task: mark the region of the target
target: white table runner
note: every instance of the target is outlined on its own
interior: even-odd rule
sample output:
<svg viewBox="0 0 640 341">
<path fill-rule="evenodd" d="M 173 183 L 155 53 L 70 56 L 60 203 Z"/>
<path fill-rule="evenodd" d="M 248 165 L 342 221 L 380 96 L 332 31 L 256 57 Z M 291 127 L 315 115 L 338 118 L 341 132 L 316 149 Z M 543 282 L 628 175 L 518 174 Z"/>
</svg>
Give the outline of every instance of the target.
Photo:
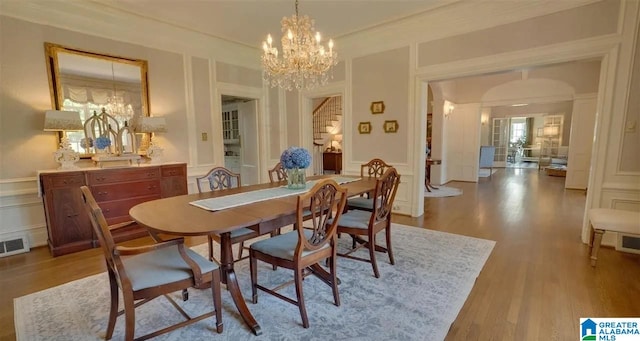
<svg viewBox="0 0 640 341">
<path fill-rule="evenodd" d="M 306 187 L 301 189 L 289 189 L 285 186 L 235 194 L 212 198 L 204 199 L 190 202 L 190 204 L 203 209 L 214 211 L 240 206 L 247 204 L 294 195 L 299 195 L 308 192 L 315 184 L 318 180 L 312 180 L 306 182 Z M 336 176 L 330 178 L 339 184 L 343 184 L 360 180 L 360 178 L 352 178 Z"/>
</svg>

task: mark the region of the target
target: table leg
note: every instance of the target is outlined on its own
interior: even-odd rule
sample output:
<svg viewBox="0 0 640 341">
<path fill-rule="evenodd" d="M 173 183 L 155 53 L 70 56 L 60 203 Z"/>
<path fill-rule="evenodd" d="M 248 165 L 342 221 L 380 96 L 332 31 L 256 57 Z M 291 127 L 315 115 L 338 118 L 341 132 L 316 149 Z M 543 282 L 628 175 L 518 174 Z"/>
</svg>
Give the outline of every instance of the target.
<svg viewBox="0 0 640 341">
<path fill-rule="evenodd" d="M 221 268 L 224 275 L 223 277 L 226 281 L 227 288 L 237 308 L 245 323 L 252 331 L 255 335 L 259 335 L 263 334 L 259 325 L 248 308 L 239 286 L 237 278 L 234 270 L 234 266 L 230 233 L 223 233 L 221 236 Z"/>
</svg>

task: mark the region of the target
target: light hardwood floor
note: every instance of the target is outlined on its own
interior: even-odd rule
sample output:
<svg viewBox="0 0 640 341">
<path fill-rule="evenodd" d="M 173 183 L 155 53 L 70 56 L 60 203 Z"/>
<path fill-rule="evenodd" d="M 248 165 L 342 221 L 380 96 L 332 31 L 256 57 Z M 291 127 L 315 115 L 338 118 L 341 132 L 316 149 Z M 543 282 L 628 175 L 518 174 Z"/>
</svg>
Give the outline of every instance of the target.
<svg viewBox="0 0 640 341">
<path fill-rule="evenodd" d="M 585 201 L 585 191 L 564 190 L 564 178 L 548 176 L 534 169 L 501 169 L 490 178 L 480 178 L 478 183 L 450 183 L 446 186 L 462 188 L 464 192 L 463 196 L 444 198 L 425 198 L 425 213 L 423 217 L 393 216 L 393 222 L 492 240 L 497 242 L 471 293 L 448 334 L 447 340 L 574 340 L 579 338 L 579 317 L 640 317 L 640 255 L 617 252 L 611 248 L 601 248 L 596 269 L 590 266 L 587 245 L 581 243 L 580 237 Z M 101 250 L 95 249 L 54 258 L 50 257 L 47 248 L 38 248 L 29 253 L 0 259 L 0 340 L 15 340 L 13 320 L 13 298 L 94 274 L 105 270 Z M 189 240 L 191 245 L 206 242 L 203 238 Z M 139 239 L 131 244 L 140 244 L 148 241 Z"/>
</svg>

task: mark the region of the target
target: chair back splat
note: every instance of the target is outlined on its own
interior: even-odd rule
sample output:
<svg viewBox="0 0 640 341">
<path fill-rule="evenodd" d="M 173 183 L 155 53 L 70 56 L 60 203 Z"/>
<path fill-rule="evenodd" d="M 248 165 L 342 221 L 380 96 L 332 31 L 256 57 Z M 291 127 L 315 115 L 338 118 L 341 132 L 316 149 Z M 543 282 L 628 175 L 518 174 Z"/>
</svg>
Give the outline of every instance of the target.
<svg viewBox="0 0 640 341">
<path fill-rule="evenodd" d="M 87 186 L 81 186 L 81 194 L 94 231 L 98 237 L 105 256 L 110 286 L 110 310 L 105 339 L 112 339 L 117 317 L 124 312 L 125 326 L 124 339 L 128 341 L 134 340 L 135 330 L 135 309 L 159 296 L 165 296 L 186 320 L 137 338 L 137 340 L 146 340 L 215 315 L 217 332 L 221 333 L 223 329 L 221 310 L 220 268 L 195 252 L 184 247 L 184 238 L 174 239 L 151 245 L 132 247 L 116 246 L 110 231 L 126 226 L 122 224 L 109 226 L 101 210 Z M 214 310 L 195 317 L 188 315 L 168 294 L 182 290 L 184 300 L 187 296 L 185 291 L 192 286 L 204 287 L 205 285 L 211 287 Z M 120 291 L 122 291 L 123 311 L 118 312 Z"/>
<path fill-rule="evenodd" d="M 387 169 L 393 167 L 382 160 L 378 158 L 374 158 L 367 163 L 361 165 L 361 177 L 365 177 L 365 173 L 369 177 L 378 178 L 382 176 Z"/>
<path fill-rule="evenodd" d="M 208 173 L 201 177 L 196 178 L 197 187 L 200 193 L 204 192 L 202 188 L 202 182 L 208 182 L 209 186 L 209 190 L 212 191 L 230 188 L 239 187 L 241 186 L 241 178 L 240 174 L 235 173 L 226 168 L 222 167 L 215 167 L 208 172 Z"/>
</svg>

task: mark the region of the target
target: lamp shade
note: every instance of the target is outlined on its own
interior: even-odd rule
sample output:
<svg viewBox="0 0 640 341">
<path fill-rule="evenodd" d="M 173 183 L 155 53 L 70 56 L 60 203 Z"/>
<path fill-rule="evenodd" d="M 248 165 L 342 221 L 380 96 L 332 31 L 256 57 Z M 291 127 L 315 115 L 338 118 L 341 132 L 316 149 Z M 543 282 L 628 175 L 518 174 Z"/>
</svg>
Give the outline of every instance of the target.
<svg viewBox="0 0 640 341">
<path fill-rule="evenodd" d="M 148 133 L 167 132 L 167 125 L 165 117 L 143 117 L 136 128 L 136 132 L 141 133 Z"/>
<path fill-rule="evenodd" d="M 44 131 L 68 131 L 83 130 L 84 128 L 80 117 L 80 113 L 76 111 L 65 111 L 51 110 L 45 112 Z"/>
</svg>

